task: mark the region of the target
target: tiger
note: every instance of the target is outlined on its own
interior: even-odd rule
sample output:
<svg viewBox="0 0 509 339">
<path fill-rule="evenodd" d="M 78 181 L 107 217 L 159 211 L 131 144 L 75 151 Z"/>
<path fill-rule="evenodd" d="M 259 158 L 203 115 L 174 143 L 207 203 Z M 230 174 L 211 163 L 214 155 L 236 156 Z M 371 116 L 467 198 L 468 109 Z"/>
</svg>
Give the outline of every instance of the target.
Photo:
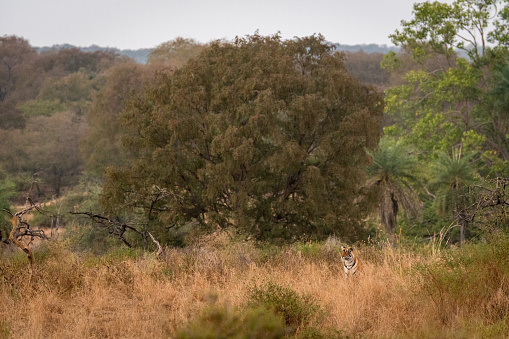
<svg viewBox="0 0 509 339">
<path fill-rule="evenodd" d="M 358 270 L 360 270 L 360 264 L 359 260 L 354 253 L 353 249 L 352 247 L 346 248 L 348 247 L 341 246 L 341 259 L 343 263 L 344 267 L 345 278 L 348 278 L 349 275 L 354 276 L 355 276 Z"/>
</svg>

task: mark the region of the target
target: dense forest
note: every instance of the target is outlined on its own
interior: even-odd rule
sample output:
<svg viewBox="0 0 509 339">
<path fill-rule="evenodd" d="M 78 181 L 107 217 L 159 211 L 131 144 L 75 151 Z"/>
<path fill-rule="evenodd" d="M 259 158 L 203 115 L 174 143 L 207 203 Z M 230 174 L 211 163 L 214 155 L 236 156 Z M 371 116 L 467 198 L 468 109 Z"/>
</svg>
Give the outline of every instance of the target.
<svg viewBox="0 0 509 339">
<path fill-rule="evenodd" d="M 3 308 L 10 308 L 12 316 L 0 318 L 0 335 L 46 337 L 137 337 L 219 338 L 228 329 L 233 337 L 275 338 L 386 337 L 503 337 L 509 333 L 508 236 L 509 130 L 509 2 L 505 0 L 457 0 L 450 4 L 427 2 L 414 4 L 413 16 L 390 35 L 394 46 L 380 53 L 371 45 L 352 51 L 318 34 L 286 40 L 278 34 L 263 36 L 256 33 L 230 41 L 218 40 L 206 44 L 180 37 L 135 54 L 93 46 L 88 51 L 68 45 L 37 49 L 21 36 L 0 36 L 0 291 Z M 359 280 L 344 280 L 339 248 L 345 243 L 353 246 L 362 263 Z M 109 319 L 89 325 L 67 317 L 74 312 L 84 319 Z M 27 326 L 14 321 L 36 312 L 45 309 Z M 126 311 L 138 322 L 131 322 L 111 314 Z M 342 297 L 354 282 L 355 299 Z M 31 306 L 17 308 L 18 299 Z M 27 254 L 30 272 L 24 270 Z M 78 303 L 67 303 L 74 295 Z"/>
<path fill-rule="evenodd" d="M 138 63 L 144 64 L 147 62 L 149 54 L 155 49 L 151 48 L 129 49 L 122 49 L 93 45 L 86 47 L 79 47 L 68 44 L 61 44 L 59 45 L 41 47 L 35 47 L 38 53 L 46 53 L 51 52 L 55 53 L 62 49 L 78 49 L 85 52 L 95 52 L 99 51 L 106 52 L 113 52 L 113 53 L 129 57 Z M 333 45 L 337 51 L 352 52 L 359 52 L 385 54 L 391 51 L 398 51 L 399 47 L 374 44 L 346 45 L 337 43 Z"/>
<path fill-rule="evenodd" d="M 263 37 L 257 35 L 229 43 L 220 42 L 204 45 L 190 39 L 179 38 L 162 44 L 150 52 L 145 65 L 109 50 L 88 52 L 75 48 L 46 50 L 39 53 L 22 38 L 11 36 L 2 38 L 2 95 L 1 140 L 2 206 L 23 205 L 29 191 L 34 202 L 43 203 L 58 199 L 65 208 L 59 207 L 62 222 L 72 219 L 68 212 L 75 209 L 117 217 L 126 222 L 139 222 L 143 209 L 150 210 L 150 227 L 161 239 L 179 244 L 184 236 L 193 229 L 205 230 L 228 225 L 261 239 L 271 238 L 271 233 L 284 232 L 281 240 L 297 239 L 304 235 L 325 237 L 333 231 L 344 234 L 366 234 L 366 228 L 359 223 L 359 216 L 367 210 L 366 204 L 353 204 L 365 179 L 363 173 L 370 159 L 364 147 L 374 149 L 378 139 L 382 110 L 380 89 L 389 85 L 390 74 L 380 68 L 383 54 L 359 52 L 340 53 L 320 35 L 284 42 L 279 36 Z M 147 164 L 142 164 L 144 151 L 153 160 L 151 152 L 161 152 L 174 136 L 159 119 L 170 121 L 180 120 L 188 133 L 195 127 L 187 125 L 190 116 L 146 116 L 139 106 L 144 101 L 157 105 L 171 105 L 173 86 L 185 86 L 191 93 L 205 87 L 218 86 L 216 77 L 236 76 L 243 73 L 242 78 L 229 80 L 203 98 L 202 106 L 208 106 L 194 118 L 200 125 L 215 116 L 224 125 L 207 128 L 216 130 L 199 146 L 196 136 L 182 135 L 177 142 L 205 148 L 196 154 L 198 158 L 208 157 L 211 164 L 197 163 L 200 159 L 190 160 L 192 168 L 174 168 L 176 177 L 170 178 L 168 173 L 153 182 L 147 182 L 136 174 L 123 172 L 122 167 L 132 170 L 138 161 L 141 172 L 148 173 Z M 324 195 L 308 190 L 320 180 L 327 180 L 307 171 L 316 169 L 333 179 L 339 169 L 345 173 L 334 186 L 334 201 L 330 192 Z M 120 190 L 123 183 L 112 178 L 131 177 L 138 177 L 128 185 L 136 185 L 140 195 L 134 201 L 125 201 Z M 173 161 L 183 167 L 188 156 L 196 152 L 186 146 L 173 155 L 166 153 L 164 162 Z M 186 84 L 185 73 L 202 72 L 200 84 Z M 242 130 L 247 121 L 238 121 L 238 110 L 245 111 L 245 119 L 259 122 Z M 210 148 L 225 142 L 236 155 Z M 259 102 L 259 91 L 272 91 L 269 102 Z M 147 124 L 138 119 L 150 119 L 147 128 L 160 127 L 164 129 L 144 132 L 138 129 Z M 272 111 L 292 110 L 294 117 L 282 118 Z M 210 170 L 208 178 L 191 183 L 201 171 Z M 335 72 L 336 78 L 323 79 L 320 72 Z M 216 91 L 235 91 L 239 97 L 235 99 Z M 11 225 L 6 219 L 1 236 L 6 237 Z M 248 70 L 254 67 L 271 80 L 266 80 Z M 325 100 L 324 89 L 336 88 L 329 99 Z M 150 141 L 145 137 L 135 140 L 141 132 L 159 139 Z M 227 197 L 239 205 L 234 209 L 230 203 L 218 203 Z M 176 196 L 183 197 L 176 205 L 161 207 L 174 200 Z M 239 162 L 240 153 L 257 157 Z M 262 115 L 257 117 L 258 105 L 267 105 Z M 341 107 L 337 107 L 338 94 L 346 98 Z M 279 162 L 286 153 L 291 154 L 286 164 Z M 91 190 L 95 193 L 79 197 L 82 190 Z M 229 171 L 226 177 L 215 179 L 219 172 Z M 299 121 L 307 106 L 307 121 Z M 280 209 L 281 216 L 273 217 L 271 211 Z M 361 157 L 351 161 L 339 160 L 350 156 Z M 262 130 L 262 119 L 265 125 L 279 128 Z M 278 133 L 275 144 L 266 143 Z M 160 191 L 145 191 L 149 187 L 159 187 Z M 42 224 L 49 224 L 51 219 L 42 217 Z M 155 172 L 145 179 L 155 180 Z M 321 108 L 315 112 L 309 111 L 313 106 Z M 319 157 L 327 158 L 321 167 Z M 184 197 L 186 184 L 190 197 Z M 300 231 L 288 229 L 290 223 Z M 232 127 L 240 123 L 234 135 Z M 300 187 L 308 180 L 309 188 Z M 262 61 L 267 52 L 272 57 Z M 142 141 L 151 145 L 134 145 Z M 331 201 L 326 207 L 321 200 Z M 154 94 L 163 89 L 168 93 Z M 294 71 L 300 66 L 300 76 Z M 354 142 L 346 138 L 361 138 Z M 215 66 L 206 67 L 213 60 Z M 219 99 L 223 106 L 214 104 Z M 358 214 L 349 216 L 346 211 Z M 296 202 L 309 195 L 305 201 Z"/>
<path fill-rule="evenodd" d="M 500 12 L 499 27 L 488 34 L 476 25 L 440 19 L 455 36 L 429 24 L 443 8 L 424 4 L 416 6 L 415 18 L 391 36 L 396 47 L 386 53 L 343 52 L 319 35 L 292 40 L 254 35 L 228 42 L 220 41 L 204 44 L 181 38 L 166 42 L 151 50 L 144 65 L 112 49 L 89 51 L 71 47 L 38 50 L 21 37 L 7 36 L 1 38 L 1 63 L 0 170 L 2 174 L 1 202 L 4 209 L 23 203 L 29 191 L 34 202 L 45 203 L 58 198 L 62 222 L 74 219 L 66 212 L 79 210 L 120 220 L 124 223 L 142 223 L 143 242 L 146 247 L 149 230 L 166 244 L 182 245 L 187 235 L 228 227 L 248 237 L 279 242 L 322 239 L 332 233 L 354 242 L 385 231 L 394 244 L 396 233 L 421 239 L 431 238 L 450 224 L 459 224 L 447 233 L 451 243 L 480 237 L 491 227 L 503 227 L 504 203 L 481 209 L 473 205 L 488 194 L 501 195 L 499 180 L 506 177 L 508 152 L 505 87 L 507 68 Z M 5 220 L 1 236 L 6 237 L 11 225 Z M 460 15 L 467 18 L 475 10 L 465 7 Z M 468 40 L 462 30 L 480 39 Z M 40 223 L 48 224 L 50 219 L 41 217 Z"/>
</svg>

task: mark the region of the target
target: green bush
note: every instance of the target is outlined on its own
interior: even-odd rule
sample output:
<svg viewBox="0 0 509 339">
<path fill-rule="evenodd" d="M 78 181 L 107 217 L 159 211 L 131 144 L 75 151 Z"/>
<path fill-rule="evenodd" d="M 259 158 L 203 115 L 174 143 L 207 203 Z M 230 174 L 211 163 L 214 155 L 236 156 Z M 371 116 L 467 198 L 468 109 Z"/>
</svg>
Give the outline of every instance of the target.
<svg viewBox="0 0 509 339">
<path fill-rule="evenodd" d="M 254 285 L 248 289 L 247 297 L 251 306 L 262 306 L 267 309 L 271 310 L 276 314 L 282 317 L 287 325 L 293 329 L 308 326 L 313 317 L 320 311 L 320 306 L 316 304 L 311 296 L 307 295 L 300 295 L 290 288 L 281 286 L 271 282 L 267 282 L 260 286 Z"/>
<path fill-rule="evenodd" d="M 193 320 L 183 329 L 177 332 L 176 338 L 180 339 L 205 338 L 209 339 L 230 338 L 248 338 L 271 339 L 282 338 L 288 332 L 282 319 L 273 312 L 260 307 L 256 308 L 249 308 L 242 312 L 239 310 L 233 310 L 215 305 L 206 308 L 197 318 Z"/>
<path fill-rule="evenodd" d="M 81 225 L 75 222 L 66 225 L 66 230 L 64 234 L 64 240 L 68 242 L 72 251 L 77 252 L 89 252 L 95 255 L 103 255 L 116 250 L 119 248 L 123 249 L 126 248 L 121 240 L 109 234 L 106 229 L 90 225 Z"/>
</svg>

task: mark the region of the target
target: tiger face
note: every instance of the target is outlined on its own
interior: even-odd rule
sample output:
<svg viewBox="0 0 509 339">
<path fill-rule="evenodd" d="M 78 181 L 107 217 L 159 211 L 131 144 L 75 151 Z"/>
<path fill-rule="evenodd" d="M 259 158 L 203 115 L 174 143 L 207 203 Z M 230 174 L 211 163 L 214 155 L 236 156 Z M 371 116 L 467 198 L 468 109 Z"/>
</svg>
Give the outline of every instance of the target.
<svg viewBox="0 0 509 339">
<path fill-rule="evenodd" d="M 346 247 L 342 246 L 341 249 L 341 259 L 343 263 L 345 276 L 347 279 L 349 275 L 356 275 L 357 271 L 360 267 L 360 265 L 359 261 L 355 255 L 352 247 Z"/>
<path fill-rule="evenodd" d="M 348 247 L 341 246 L 341 259 L 344 261 L 350 259 L 355 256 L 353 252 L 353 248 L 352 247 L 346 248 Z"/>
</svg>

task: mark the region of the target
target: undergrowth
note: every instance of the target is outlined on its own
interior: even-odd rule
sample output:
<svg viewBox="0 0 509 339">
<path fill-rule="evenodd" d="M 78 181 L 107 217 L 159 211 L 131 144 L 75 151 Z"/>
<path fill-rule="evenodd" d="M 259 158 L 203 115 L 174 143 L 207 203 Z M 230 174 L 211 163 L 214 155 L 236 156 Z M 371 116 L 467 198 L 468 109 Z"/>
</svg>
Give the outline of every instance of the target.
<svg viewBox="0 0 509 339">
<path fill-rule="evenodd" d="M 34 250 L 35 266 L 31 271 L 25 254 L 13 247 L 4 247 L 0 259 L 0 337 L 119 338 L 171 337 L 184 338 L 338 338 L 355 337 L 378 338 L 497 338 L 509 336 L 509 236 L 501 234 L 478 243 L 452 248 L 413 244 L 390 248 L 382 242 L 353 244 L 362 266 L 356 279 L 344 279 L 338 252 L 339 240 L 279 247 L 243 241 L 232 241 L 225 235 L 215 234 L 182 248 L 167 248 L 159 259 L 152 253 L 118 247 L 114 247 L 100 255 L 87 251 L 78 251 L 71 240 L 46 242 Z"/>
</svg>

